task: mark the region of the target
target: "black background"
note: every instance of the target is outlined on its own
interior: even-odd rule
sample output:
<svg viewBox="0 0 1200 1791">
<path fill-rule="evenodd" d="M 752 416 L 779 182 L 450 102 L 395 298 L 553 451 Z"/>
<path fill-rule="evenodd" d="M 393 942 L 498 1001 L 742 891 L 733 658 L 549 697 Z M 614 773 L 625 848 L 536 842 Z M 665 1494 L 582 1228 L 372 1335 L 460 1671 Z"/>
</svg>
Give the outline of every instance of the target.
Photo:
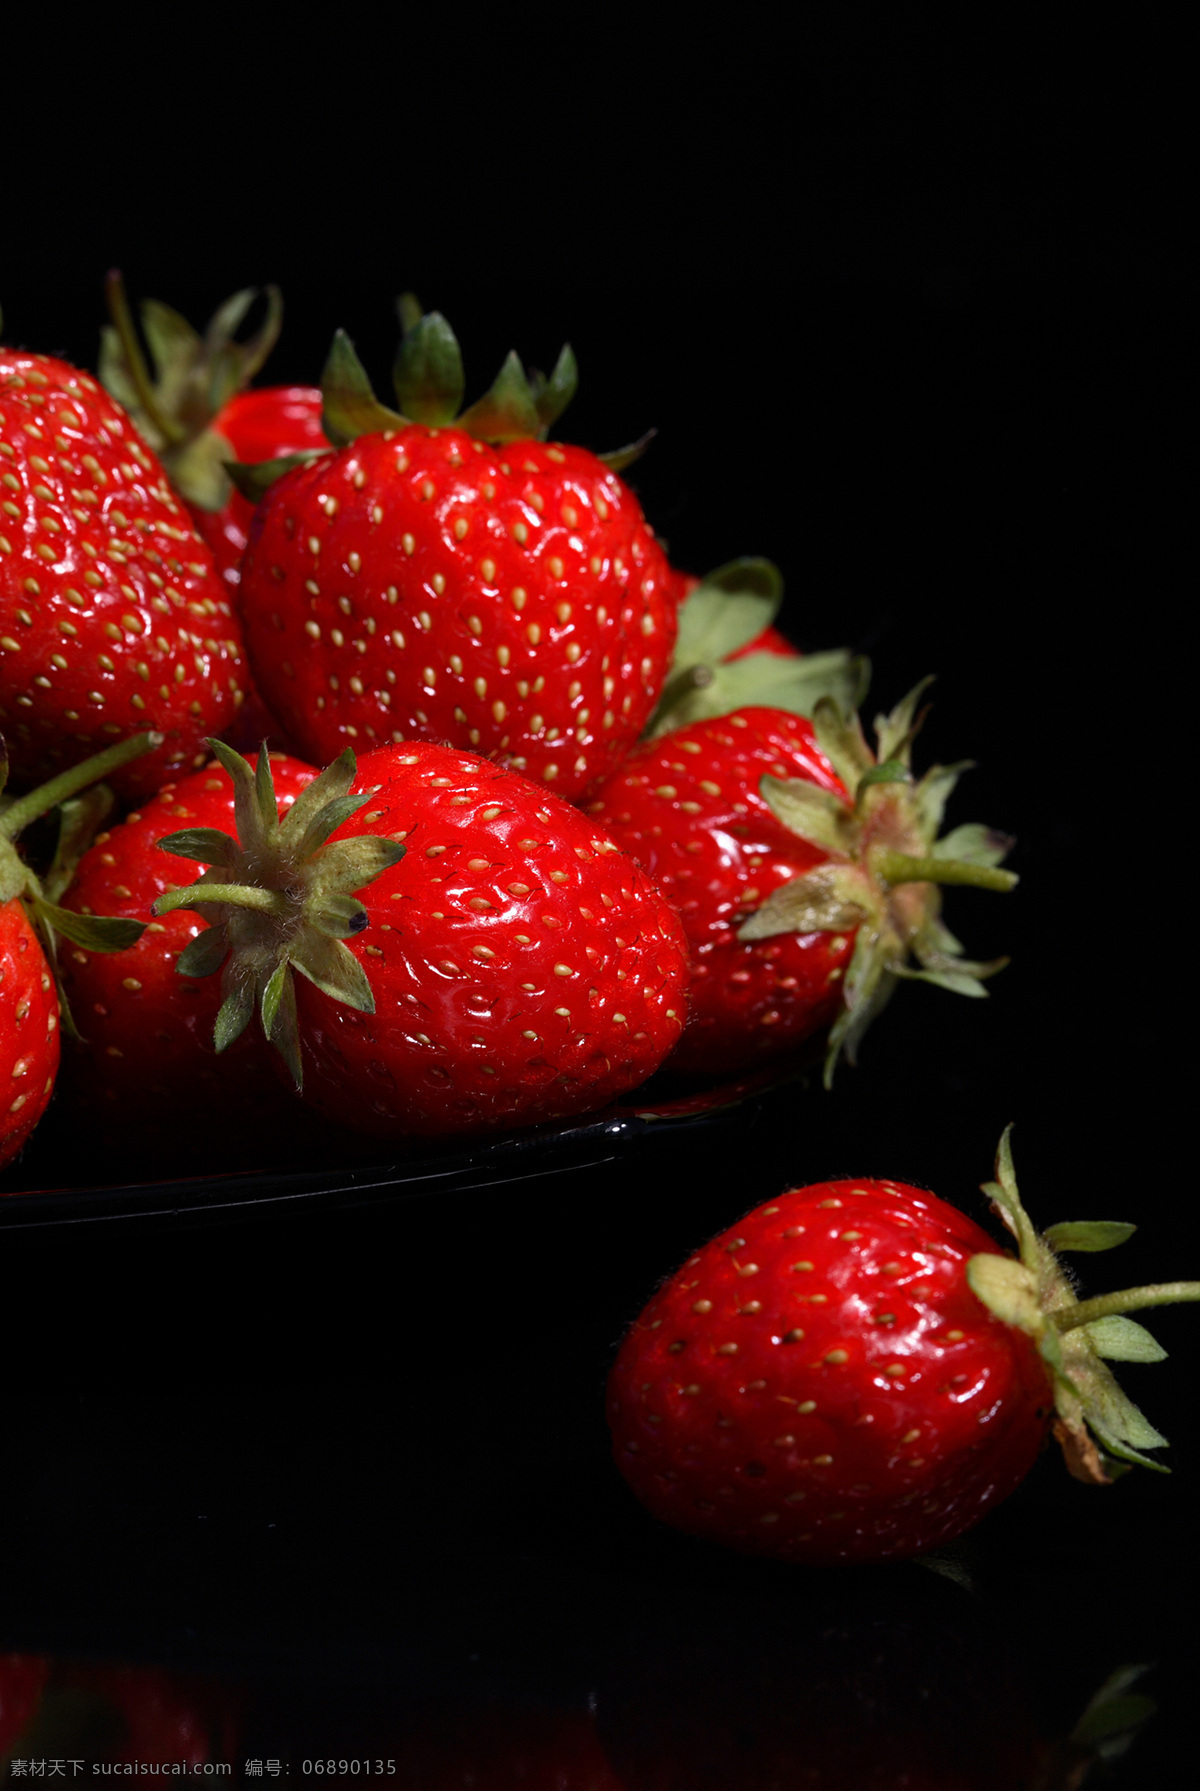
<svg viewBox="0 0 1200 1791">
<path fill-rule="evenodd" d="M 972 955 L 1013 954 L 986 1003 L 906 988 L 830 1096 L 788 1097 L 723 1145 L 481 1196 L 211 1231 L 3 1241 L 10 1422 L 0 1538 L 0 1643 L 271 1667 L 282 1684 L 457 1683 L 473 1653 L 486 1680 L 569 1698 L 624 1672 L 631 1634 L 712 1584 L 730 1643 L 754 1611 L 825 1610 L 809 1582 L 732 1565 L 653 1532 L 608 1470 L 598 1392 L 613 1342 L 653 1285 L 694 1243 L 784 1185 L 854 1172 L 917 1181 L 983 1215 L 977 1188 L 1008 1121 L 1033 1218 L 1128 1217 L 1141 1229 L 1119 1256 L 1088 1263 L 1087 1288 L 1200 1273 L 1194 1194 L 1190 608 L 1179 541 L 1194 436 L 1188 350 L 1196 294 L 1177 45 L 1156 26 L 963 24 L 959 11 L 903 6 L 807 40 L 755 7 L 675 42 L 596 18 L 577 45 L 547 23 L 531 42 L 442 23 L 399 31 L 370 13 L 325 36 L 278 15 L 249 37 L 155 49 L 141 42 L 13 47 L 23 93 L 5 131 L 4 338 L 93 365 L 106 266 L 200 321 L 236 286 L 278 281 L 288 310 L 266 380 L 315 382 L 334 326 L 347 327 L 385 396 L 397 291 L 410 287 L 457 327 L 474 397 L 511 347 L 542 367 L 571 339 L 582 386 L 559 431 L 601 450 L 659 429 L 631 480 L 676 563 L 699 572 L 739 554 L 767 554 L 786 576 L 785 627 L 802 647 L 857 646 L 876 668 L 868 714 L 937 673 L 919 761 L 975 759 L 948 819 L 983 819 L 1015 835 L 1020 889 L 1006 900 L 958 891 L 947 913 Z M 1114 1666 L 1153 1660 L 1159 1711 L 1116 1778 L 1164 1768 L 1183 1739 L 1189 1655 L 1172 1635 L 1171 1612 L 1196 1589 L 1195 1319 L 1183 1310 L 1155 1318 L 1172 1360 L 1126 1377 L 1171 1440 L 1173 1473 L 1085 1491 L 1050 1462 L 978 1536 L 978 1594 L 1060 1732 Z"/>
</svg>

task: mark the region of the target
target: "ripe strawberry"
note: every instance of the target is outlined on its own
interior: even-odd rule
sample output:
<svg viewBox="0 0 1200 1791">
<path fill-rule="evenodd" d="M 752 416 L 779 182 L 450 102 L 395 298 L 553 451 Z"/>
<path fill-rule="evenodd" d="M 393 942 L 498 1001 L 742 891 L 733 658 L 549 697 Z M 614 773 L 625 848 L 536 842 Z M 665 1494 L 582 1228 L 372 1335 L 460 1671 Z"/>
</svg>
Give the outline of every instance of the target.
<svg viewBox="0 0 1200 1791">
<path fill-rule="evenodd" d="M 956 772 L 937 766 L 915 783 L 908 768 L 917 691 L 879 722 L 879 760 L 869 752 L 856 720 L 847 724 L 827 697 L 816 702 L 813 721 L 773 708 L 752 707 L 678 729 L 637 747 L 588 808 L 659 884 L 683 918 L 692 955 L 689 1025 L 672 1064 L 686 1071 L 732 1071 L 762 1063 L 831 1026 L 827 1076 L 843 1046 L 851 1058 L 859 1038 L 900 977 L 916 977 L 974 996 L 1002 963 L 970 963 L 939 920 L 939 882 L 963 882 L 1005 890 L 1017 879 L 995 868 L 1010 842 L 978 826 L 963 826 L 941 840 L 934 839 Z"/>
<path fill-rule="evenodd" d="M 305 1111 L 277 1077 L 263 1038 L 247 1031 L 223 1057 L 215 1055 L 212 1038 L 221 996 L 213 980 L 178 975 L 176 966 L 189 943 L 208 929 L 198 915 L 180 911 L 153 918 L 153 905 L 160 896 L 178 887 L 179 861 L 159 849 L 159 841 L 185 827 L 233 831 L 235 788 L 219 761 L 167 785 L 111 831 L 100 833 L 79 862 L 63 907 L 85 915 L 96 912 L 128 917 L 146 927 L 135 945 L 115 958 L 101 958 L 72 947 L 63 954 L 62 978 L 80 1034 L 68 1059 L 65 1091 L 74 1109 L 100 1138 L 153 1160 L 184 1125 L 194 1127 L 190 1148 L 193 1167 L 211 1142 L 226 1167 L 242 1166 L 259 1153 L 278 1161 L 283 1137 L 296 1134 L 296 1117 Z M 285 814 L 318 772 L 294 759 L 276 755 L 271 763 L 280 815 Z M 210 1124 L 214 1112 L 222 1116 L 218 1132 Z"/>
<path fill-rule="evenodd" d="M 686 963 L 679 923 L 648 878 L 580 811 L 509 770 L 451 748 L 414 742 L 365 755 L 357 767 L 348 751 L 301 796 L 281 825 L 267 824 L 269 769 L 261 756 L 257 774 L 229 748 L 214 747 L 237 781 L 241 854 L 233 850 L 195 885 L 159 899 L 156 914 L 187 905 L 213 911 L 215 923 L 179 965 L 191 975 L 218 968 L 227 950 L 217 1048 L 245 1027 L 256 1007 L 308 1100 L 331 1119 L 379 1135 L 465 1133 L 525 1125 L 595 1109 L 648 1077 L 675 1043 L 683 1024 Z M 212 841 L 188 833 L 162 843 L 182 856 L 207 857 Z M 306 979 L 293 983 L 289 963 Z"/>
<path fill-rule="evenodd" d="M 1173 1283 L 1078 1302 L 1054 1252 L 1112 1248 L 1134 1228 L 1107 1222 L 1057 1225 L 1039 1239 L 1018 1200 L 1006 1132 L 988 1195 L 1020 1245 L 1020 1261 L 1006 1254 L 972 1221 L 934 1195 L 881 1179 L 832 1182 L 789 1190 L 704 1246 L 660 1289 L 627 1335 L 610 1376 L 609 1413 L 617 1464 L 639 1497 L 663 1521 L 742 1550 L 812 1564 L 876 1561 L 920 1554 L 959 1535 L 1021 1484 L 1052 1422 L 1073 1474 L 1097 1483 L 1109 1480 L 1112 1458 L 1158 1466 L 1139 1451 L 1165 1442 L 1120 1390 L 1101 1358 L 1155 1360 L 1164 1354 L 1143 1329 L 1120 1314 L 1142 1306 L 1200 1297 L 1200 1283 Z"/>
<path fill-rule="evenodd" d="M 0 817 L 0 1087 L 7 1091 L 0 1105 L 0 1169 L 18 1155 L 45 1111 L 53 1091 L 60 1058 L 60 1005 L 53 974 L 57 955 L 56 932 L 73 941 L 81 953 L 122 951 L 137 939 L 141 925 L 96 914 L 84 918 L 56 905 L 30 867 L 19 854 L 15 843 L 21 829 L 151 747 L 156 737 L 145 734 L 112 748 L 33 791 L 10 802 Z M 5 785 L 7 769 L 0 740 L 0 791 Z"/>
<path fill-rule="evenodd" d="M 573 800 L 612 771 L 646 724 L 663 683 L 677 629 L 670 570 L 634 495 L 609 464 L 584 449 L 542 439 L 574 390 L 574 364 L 568 349 L 539 393 L 511 355 L 492 391 L 453 422 L 462 391 L 461 359 L 449 327 L 434 313 L 409 333 L 401 352 L 397 382 L 403 416 L 376 403 L 347 338 L 339 332 L 326 370 L 324 426 L 338 451 L 285 471 L 263 496 L 243 564 L 242 613 L 254 676 L 266 701 L 306 757 L 326 759 L 350 742 L 358 749 L 415 739 L 443 741 L 498 759 Z"/>
<path fill-rule="evenodd" d="M 171 771 L 191 765 L 205 735 L 228 727 L 242 697 L 245 677 L 239 628 L 205 547 L 169 488 L 165 472 L 126 417 L 91 376 L 49 356 L 0 350 L 0 556 L 0 716 L 15 774 L 27 786 L 115 739 L 152 726 L 163 736 L 160 747 L 118 773 L 116 787 L 130 797 L 155 788 Z"/>
<path fill-rule="evenodd" d="M 218 574 L 229 589 L 236 591 L 254 505 L 234 487 L 225 468 L 228 462 L 258 462 L 329 447 L 321 426 L 322 397 L 318 388 L 294 385 L 247 389 L 277 341 L 283 315 L 277 288 L 266 289 L 267 313 L 262 326 L 244 343 L 235 339 L 235 332 L 258 295 L 254 288 L 237 292 L 219 308 L 201 336 L 181 315 L 159 301 L 144 301 L 140 308 L 143 330 L 151 351 L 153 373 L 143 357 L 119 273 L 108 276 L 107 291 L 112 322 L 102 333 L 99 373 L 103 385 L 122 404 L 149 445 L 159 454 L 173 484 L 183 497 L 195 528 L 211 549 Z"/>
</svg>

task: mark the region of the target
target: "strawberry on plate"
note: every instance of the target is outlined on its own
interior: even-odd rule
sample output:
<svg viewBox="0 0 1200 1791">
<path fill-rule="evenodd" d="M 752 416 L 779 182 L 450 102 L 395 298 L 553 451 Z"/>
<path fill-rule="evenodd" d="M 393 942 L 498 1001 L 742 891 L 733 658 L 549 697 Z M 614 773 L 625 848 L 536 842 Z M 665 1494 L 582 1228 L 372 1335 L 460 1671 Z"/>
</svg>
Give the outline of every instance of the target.
<svg viewBox="0 0 1200 1791">
<path fill-rule="evenodd" d="M 846 721 L 832 698 L 818 699 L 811 720 L 779 708 L 753 707 L 685 726 L 639 745 L 588 808 L 659 884 L 684 921 L 691 953 L 690 1019 L 672 1066 L 684 1071 L 735 1072 L 778 1057 L 830 1027 L 827 1076 L 843 1048 L 848 1056 L 900 978 L 915 977 L 973 996 L 1004 962 L 970 963 L 940 920 L 940 884 L 954 882 L 1005 891 L 1017 880 L 997 866 L 1011 842 L 977 825 L 961 826 L 940 840 L 935 837 L 957 771 L 936 766 L 917 782 L 908 769 L 920 687 L 878 724 L 879 756 L 868 750 L 857 720 Z"/>
<path fill-rule="evenodd" d="M 625 1338 L 610 1377 L 609 1415 L 617 1464 L 641 1500 L 663 1521 L 737 1549 L 809 1564 L 879 1561 L 924 1553 L 962 1534 L 1025 1479 L 1052 1425 L 1073 1474 L 1103 1484 L 1127 1461 L 1159 1466 L 1142 1452 L 1165 1441 L 1121 1391 L 1102 1358 L 1151 1361 L 1164 1354 L 1128 1311 L 1200 1296 L 1200 1283 L 1177 1282 L 1078 1301 L 1055 1252 L 1102 1250 L 1123 1242 L 1134 1227 L 1110 1222 L 1061 1224 L 1038 1236 L 1019 1202 L 1006 1132 L 987 1194 L 1019 1245 L 1019 1259 L 1004 1253 L 971 1219 L 929 1192 L 885 1179 L 850 1179 L 788 1190 L 703 1246 L 656 1294 Z"/>
<path fill-rule="evenodd" d="M 235 333 L 260 294 L 252 287 L 238 292 L 220 306 L 201 335 L 174 309 L 156 300 L 144 300 L 138 309 L 152 364 L 144 358 L 118 271 L 108 275 L 107 291 L 111 322 L 102 332 L 99 371 L 101 382 L 133 419 L 146 442 L 159 454 L 171 480 L 184 499 L 193 524 L 212 551 L 217 570 L 226 587 L 236 591 L 254 505 L 233 484 L 225 467 L 228 462 L 258 462 L 329 447 L 321 426 L 322 397 L 318 388 L 301 385 L 249 387 L 276 344 L 282 320 L 282 303 L 277 287 L 266 288 L 266 314 L 260 327 L 244 342 Z"/>
<path fill-rule="evenodd" d="M 677 1040 L 685 1017 L 686 958 L 680 924 L 649 878 L 577 809 L 510 770 L 453 748 L 413 741 L 355 758 L 349 749 L 305 790 L 280 823 L 265 755 L 256 770 L 225 746 L 213 745 L 235 782 L 240 846 L 206 830 L 186 830 L 161 842 L 166 849 L 213 865 L 197 883 L 159 899 L 155 914 L 193 906 L 212 920 L 179 961 L 186 976 L 224 969 L 215 1038 L 221 1050 L 259 1014 L 308 1101 L 329 1118 L 370 1134 L 431 1136 L 505 1129 L 597 1109 L 650 1076 Z"/>
<path fill-rule="evenodd" d="M 676 635 L 676 606 L 670 568 L 633 494 L 611 463 L 579 447 L 544 439 L 575 389 L 574 357 L 565 349 L 549 381 L 532 381 L 511 355 L 490 392 L 460 415 L 462 360 L 448 324 L 434 312 L 411 327 L 399 356 L 396 384 L 403 415 L 377 403 L 346 335 L 337 334 L 324 377 L 324 427 L 337 452 L 246 473 L 247 490 L 265 489 L 243 563 L 242 610 L 252 668 L 262 695 L 305 757 L 325 761 L 350 743 L 357 750 L 412 740 L 442 741 L 498 759 L 573 800 L 609 775 L 638 736 L 657 703 Z"/>
<path fill-rule="evenodd" d="M 126 797 L 152 790 L 171 772 L 192 766 L 205 736 L 231 725 L 244 694 L 245 676 L 240 630 L 206 545 L 199 539 L 156 457 L 145 446 L 127 416 L 90 375 L 50 356 L 5 349 L 0 352 L 0 723 L 7 740 L 14 778 L 26 787 L 119 738 L 153 727 L 163 738 L 156 749 L 119 771 L 114 786 Z"/>
</svg>

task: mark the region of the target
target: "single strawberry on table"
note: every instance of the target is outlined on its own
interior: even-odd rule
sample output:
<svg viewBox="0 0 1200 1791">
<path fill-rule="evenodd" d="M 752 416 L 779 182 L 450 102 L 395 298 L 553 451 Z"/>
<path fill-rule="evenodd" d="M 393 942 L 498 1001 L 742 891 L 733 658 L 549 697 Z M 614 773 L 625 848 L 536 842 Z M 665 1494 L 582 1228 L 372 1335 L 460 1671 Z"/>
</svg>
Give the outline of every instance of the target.
<svg viewBox="0 0 1200 1791">
<path fill-rule="evenodd" d="M 329 1118 L 365 1132 L 389 1137 L 482 1132 L 564 1117 L 598 1108 L 650 1076 L 678 1038 L 685 1015 L 686 960 L 680 923 L 649 879 L 579 810 L 513 771 L 457 749 L 418 741 L 380 749 L 359 760 L 347 749 L 278 820 L 268 758 L 260 754 L 257 769 L 216 741 L 212 746 L 233 778 L 240 845 L 203 828 L 163 839 L 164 849 L 213 866 L 196 883 L 158 899 L 156 915 L 194 907 L 213 923 L 190 944 L 178 967 L 190 977 L 222 971 L 215 1039 L 222 1050 L 258 1016 L 310 1103 Z"/>
<path fill-rule="evenodd" d="M 464 376 L 458 345 L 443 318 L 433 312 L 409 328 L 396 366 L 400 414 L 377 403 L 347 337 L 339 331 L 325 372 L 324 427 L 337 452 L 244 475 L 261 498 L 242 568 L 242 612 L 254 678 L 267 703 L 305 756 L 324 762 L 350 743 L 358 751 L 409 740 L 443 741 L 499 760 L 573 800 L 611 773 L 643 729 L 659 697 L 676 635 L 676 604 L 671 570 L 631 490 L 602 456 L 545 438 L 575 389 L 575 361 L 566 348 L 548 381 L 531 380 L 511 354 L 490 391 L 460 415 Z M 626 465 L 632 450 L 610 458 Z"/>
<path fill-rule="evenodd" d="M 1200 1282 L 1173 1282 L 1078 1301 L 1056 1252 L 1105 1250 L 1125 1240 L 1134 1227 L 1109 1221 L 1060 1223 L 1038 1237 L 1019 1201 L 1006 1132 L 987 1194 L 1020 1248 L 1009 1256 L 972 1220 L 931 1193 L 886 1179 L 852 1179 L 792 1189 L 756 1209 L 698 1251 L 653 1297 L 626 1337 L 609 1378 L 609 1416 L 617 1465 L 650 1512 L 676 1527 L 744 1551 L 812 1565 L 889 1560 L 924 1553 L 962 1534 L 1025 1479 L 1051 1427 L 1076 1478 L 1102 1484 L 1129 1462 L 1160 1466 L 1142 1452 L 1166 1441 L 1122 1392 L 1103 1359 L 1154 1361 L 1165 1352 L 1125 1313 L 1200 1296 Z"/>
<path fill-rule="evenodd" d="M 588 806 L 590 812 L 657 882 L 684 920 L 691 956 L 690 1019 L 671 1066 L 686 1072 L 732 1072 L 768 1062 L 829 1028 L 828 1078 L 842 1049 L 852 1060 L 858 1040 L 901 978 L 915 978 L 975 997 L 1004 961 L 969 962 L 940 919 L 940 884 L 960 882 L 1003 892 L 1017 879 L 997 866 L 1012 842 L 972 823 L 936 838 L 944 807 L 960 768 L 934 767 L 917 781 L 909 768 L 921 686 L 877 724 L 879 754 L 870 752 L 856 718 L 847 721 L 832 698 L 818 699 L 811 720 L 779 708 L 753 707 L 690 724 L 639 745 Z"/>
<path fill-rule="evenodd" d="M 240 630 L 206 545 L 197 536 L 161 465 L 122 410 L 90 375 L 50 356 L 3 348 L 0 352 L 0 728 L 7 739 L 14 782 L 27 787 L 118 739 L 151 727 L 163 736 L 159 747 L 115 774 L 117 793 L 131 797 L 153 790 L 171 772 L 191 767 L 205 737 L 232 724 L 246 683 Z"/>
<path fill-rule="evenodd" d="M 227 462 L 259 462 L 329 447 L 321 425 L 322 397 L 318 388 L 293 384 L 252 388 L 250 384 L 276 345 L 282 320 L 282 302 L 277 287 L 266 288 L 266 314 L 259 328 L 243 342 L 235 334 L 260 293 L 251 287 L 237 292 L 220 306 L 201 335 L 174 309 L 156 300 L 144 300 L 138 309 L 152 364 L 143 355 L 119 272 L 109 273 L 106 286 L 111 322 L 102 332 L 99 372 L 103 385 L 124 407 L 148 444 L 158 453 L 195 526 L 212 551 L 219 575 L 227 587 L 236 592 L 254 506 L 233 484 L 226 469 Z"/>
</svg>

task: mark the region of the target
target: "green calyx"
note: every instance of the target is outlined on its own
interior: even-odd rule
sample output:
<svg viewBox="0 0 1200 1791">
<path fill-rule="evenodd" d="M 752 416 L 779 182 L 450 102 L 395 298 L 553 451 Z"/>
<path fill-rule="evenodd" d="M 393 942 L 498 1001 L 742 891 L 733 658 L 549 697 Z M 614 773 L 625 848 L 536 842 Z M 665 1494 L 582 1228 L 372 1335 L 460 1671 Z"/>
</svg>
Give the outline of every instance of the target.
<svg viewBox="0 0 1200 1791">
<path fill-rule="evenodd" d="M 302 1071 L 293 974 L 296 970 L 333 999 L 367 1014 L 374 1011 L 374 997 L 360 962 L 343 942 L 366 928 L 369 916 L 353 895 L 405 855 L 402 842 L 369 834 L 330 843 L 330 835 L 371 798 L 348 793 L 356 771 L 355 755 L 349 747 L 305 789 L 280 820 L 268 751 L 262 748 L 255 766 L 218 739 L 206 742 L 233 781 L 237 838 L 215 829 L 187 829 L 161 839 L 160 849 L 211 866 L 195 883 L 160 897 L 153 910 L 157 916 L 185 907 L 201 913 L 210 923 L 181 953 L 176 967 L 183 976 L 200 977 L 222 970 L 222 998 L 213 1039 L 218 1053 L 234 1042 L 258 1012 L 265 1035 L 282 1055 L 299 1089 Z"/>
<path fill-rule="evenodd" d="M 175 487 L 198 508 L 216 512 L 228 502 L 232 487 L 226 465 L 234 457 L 230 443 L 211 426 L 224 405 L 256 376 L 278 339 L 282 321 L 282 300 L 274 285 L 265 289 L 266 313 L 261 326 L 242 342 L 235 334 L 260 293 L 251 287 L 235 293 L 218 308 L 201 335 L 173 308 L 152 299 L 139 306 L 142 334 L 149 349 L 149 361 L 143 351 L 120 273 L 113 269 L 106 279 L 106 294 L 111 321 L 102 331 L 98 375 L 106 388 L 130 414 L 142 435 L 161 458 Z"/>
<path fill-rule="evenodd" d="M 782 824 L 826 853 L 826 862 L 780 886 L 739 928 L 739 938 L 748 942 L 790 932 L 855 932 L 854 950 L 842 982 L 843 1006 L 830 1032 L 824 1079 L 828 1087 L 841 1052 L 854 1062 L 858 1043 L 901 979 L 920 980 L 972 998 L 986 995 L 984 982 L 1009 960 L 970 961 L 940 918 L 940 885 L 957 883 L 1004 893 L 1016 886 L 1016 875 L 997 868 L 1013 841 L 978 824 L 965 824 L 937 838 L 946 802 L 966 764 L 933 767 L 917 781 L 910 770 L 911 745 L 924 718 L 917 705 L 930 680 L 924 680 L 888 715 L 876 717 L 877 754 L 869 749 L 857 716 L 847 716 L 834 699 L 823 695 L 814 705 L 812 719 L 818 743 L 852 797 L 849 801 L 804 780 L 762 779 L 760 792 Z"/>
<path fill-rule="evenodd" d="M 716 718 L 750 705 L 772 707 L 811 717 L 820 698 L 829 696 L 844 711 L 853 711 L 863 699 L 870 676 L 869 662 L 843 649 L 790 658 L 764 651 L 729 659 L 761 634 L 776 620 L 783 598 L 783 577 L 771 561 L 744 556 L 710 572 L 679 606 L 676 647 L 660 700 L 644 736 L 652 739 L 691 723 Z"/>
<path fill-rule="evenodd" d="M 1052 1226 L 1039 1236 L 1019 1199 L 1012 1159 L 1009 1126 L 1000 1141 L 994 1180 L 982 1189 L 1018 1243 L 1019 1258 L 982 1253 L 970 1258 L 966 1271 L 970 1287 L 995 1316 L 1027 1333 L 1037 1344 L 1052 1382 L 1057 1417 L 1054 1428 L 1071 1474 L 1091 1484 L 1105 1484 L 1133 1463 L 1166 1472 L 1165 1466 L 1141 1452 L 1167 1442 L 1124 1393 L 1103 1359 L 1155 1363 L 1167 1354 L 1145 1328 L 1126 1315 L 1130 1312 L 1168 1304 L 1200 1300 L 1200 1282 L 1178 1281 L 1124 1290 L 1080 1301 L 1058 1259 L 1060 1251 L 1097 1252 L 1116 1247 L 1130 1236 L 1136 1227 L 1113 1221 L 1073 1221 Z"/>
<path fill-rule="evenodd" d="M 380 402 L 347 333 L 336 331 L 321 379 L 324 433 L 337 449 L 347 446 L 364 434 L 401 430 L 417 422 L 436 429 L 452 424 L 482 441 L 498 446 L 521 440 L 545 440 L 574 395 L 578 382 L 577 362 L 570 346 L 564 345 L 550 375 L 525 367 L 515 352 L 510 352 L 488 391 L 464 410 L 462 404 L 466 386 L 461 350 L 451 326 L 440 312 L 424 313 L 414 295 L 405 292 L 396 303 L 403 336 L 392 368 L 397 410 Z M 292 466 L 317 458 L 315 453 L 252 466 L 231 463 L 225 468 L 243 494 L 257 502 L 272 482 Z M 599 458 L 615 471 L 623 470 L 645 450 L 653 431 L 638 442 Z"/>
<path fill-rule="evenodd" d="M 0 738 L 0 902 L 23 901 L 57 982 L 57 942 L 60 935 L 84 950 L 107 952 L 125 950 L 138 940 L 145 924 L 132 919 L 78 913 L 60 906 L 58 900 L 70 884 L 74 869 L 112 808 L 115 798 L 102 779 L 162 743 L 163 735 L 146 731 L 103 750 L 15 799 L 4 795 L 8 772 L 7 749 Z M 54 856 L 40 879 L 17 850 L 16 840 L 24 827 L 57 809 L 58 833 Z M 60 985 L 58 995 L 65 1029 L 75 1035 L 70 1013 Z"/>
</svg>

